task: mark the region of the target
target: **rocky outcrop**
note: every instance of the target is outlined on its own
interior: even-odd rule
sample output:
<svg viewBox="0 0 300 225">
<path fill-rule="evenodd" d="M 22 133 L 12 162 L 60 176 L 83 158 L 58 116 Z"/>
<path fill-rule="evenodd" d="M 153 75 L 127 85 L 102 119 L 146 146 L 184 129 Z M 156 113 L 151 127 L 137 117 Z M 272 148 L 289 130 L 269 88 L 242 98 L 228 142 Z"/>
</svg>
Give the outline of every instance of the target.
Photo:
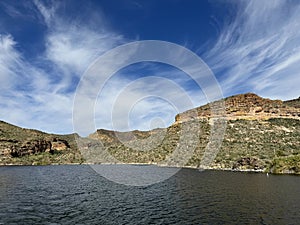
<svg viewBox="0 0 300 225">
<path fill-rule="evenodd" d="M 4 138 L 0 139 L 0 157 L 3 158 L 11 157 L 11 152 L 12 148 L 19 142 L 17 140 L 7 139 Z"/>
<path fill-rule="evenodd" d="M 71 148 L 70 144 L 68 140 L 71 140 L 69 135 L 60 135 L 48 134 L 40 131 L 29 129 L 22 128 L 0 121 L 0 158 L 20 157 L 45 152 L 51 154 L 55 153 L 57 151 L 64 151 Z M 73 143 L 73 148 L 75 146 Z"/>
<path fill-rule="evenodd" d="M 33 140 L 25 142 L 21 145 L 12 145 L 10 151 L 10 155 L 13 157 L 20 157 L 25 155 L 29 155 L 42 152 L 51 152 L 52 148 L 51 150 L 52 145 L 50 141 L 44 140 Z"/>
<path fill-rule="evenodd" d="M 229 97 L 224 99 L 224 108 L 225 110 L 221 116 L 224 116 L 227 120 L 240 119 L 259 119 L 282 118 L 289 118 L 300 119 L 300 100 L 298 99 L 284 102 L 280 100 L 274 100 L 263 98 L 255 94 L 251 93 L 242 94 Z M 207 104 L 206 105 L 196 108 L 197 112 L 195 117 L 195 110 L 189 110 L 180 114 L 175 117 L 175 122 L 178 123 L 195 119 L 202 118 L 206 118 L 208 119 L 213 116 L 211 108 L 211 104 Z M 212 103 L 213 104 L 223 103 L 219 101 Z"/>
<path fill-rule="evenodd" d="M 2 155 L 10 155 L 13 157 L 19 157 L 27 155 L 30 155 L 38 153 L 47 152 L 52 154 L 56 151 L 62 151 L 66 150 L 71 147 L 70 146 L 66 140 L 59 139 L 54 137 L 52 141 L 46 140 L 48 139 L 33 140 L 27 141 L 21 144 L 20 145 L 18 141 L 14 141 L 14 144 L 10 146 L 9 151 L 7 148 L 6 151 L 2 153 L 4 154 Z"/>
<path fill-rule="evenodd" d="M 69 149 L 67 148 L 71 148 L 70 147 L 69 143 L 65 140 L 60 139 L 56 138 L 54 138 L 51 143 L 51 148 L 52 146 L 51 150 L 53 151 L 57 150 L 55 151 L 63 151 Z"/>
<path fill-rule="evenodd" d="M 118 139 L 116 135 L 116 132 L 114 131 L 102 129 L 100 129 L 95 132 L 96 133 L 91 134 L 88 136 L 90 139 L 94 139 L 99 140 L 103 143 L 114 143 L 118 142 Z"/>
</svg>

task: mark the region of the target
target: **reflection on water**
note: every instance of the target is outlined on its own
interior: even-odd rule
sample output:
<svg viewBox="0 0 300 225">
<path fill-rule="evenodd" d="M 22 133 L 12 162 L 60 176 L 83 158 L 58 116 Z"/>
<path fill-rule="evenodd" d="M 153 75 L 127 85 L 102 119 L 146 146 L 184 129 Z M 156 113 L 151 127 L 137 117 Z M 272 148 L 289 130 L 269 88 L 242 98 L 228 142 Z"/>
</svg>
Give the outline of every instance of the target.
<svg viewBox="0 0 300 225">
<path fill-rule="evenodd" d="M 117 184 L 102 177 L 88 166 L 51 166 L 19 167 L 0 167 L 0 224 L 86 224 L 225 224 L 297 224 L 300 220 L 300 177 L 294 176 L 279 176 L 249 173 L 210 171 L 201 172 L 190 169 L 184 169 L 166 181 L 145 187 L 136 187 Z M 157 173 L 167 168 L 154 168 Z"/>
</svg>

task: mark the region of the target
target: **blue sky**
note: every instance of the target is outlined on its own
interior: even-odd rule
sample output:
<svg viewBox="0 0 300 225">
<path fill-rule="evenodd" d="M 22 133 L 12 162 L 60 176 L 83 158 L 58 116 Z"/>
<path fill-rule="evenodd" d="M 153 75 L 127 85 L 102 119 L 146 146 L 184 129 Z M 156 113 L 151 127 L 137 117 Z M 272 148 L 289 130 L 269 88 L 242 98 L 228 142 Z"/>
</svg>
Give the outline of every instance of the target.
<svg viewBox="0 0 300 225">
<path fill-rule="evenodd" d="M 77 86 L 84 72 L 96 58 L 114 47 L 134 41 L 145 40 L 159 40 L 172 42 L 184 46 L 197 54 L 210 67 L 219 83 L 224 96 L 229 96 L 239 93 L 254 92 L 264 97 L 275 99 L 290 99 L 299 97 L 300 72 L 300 2 L 296 0 L 273 0 L 251 1 L 215 0 L 204 1 L 190 0 L 159 0 L 81 1 L 42 1 L 28 0 L 24 1 L 2 0 L 0 6 L 0 119 L 21 126 L 56 133 L 73 133 L 72 116 L 73 101 Z M 184 94 L 189 94 L 193 108 L 208 102 L 199 87 L 184 73 L 176 68 L 159 63 L 144 62 L 132 65 L 121 70 L 108 81 L 95 104 L 95 127 L 120 130 L 137 129 L 145 130 L 159 126 L 167 126 L 174 122 L 174 116 L 179 112 L 189 109 L 191 105 L 185 103 L 178 88 L 174 88 L 167 83 L 166 79 L 171 81 L 179 87 Z M 120 107 L 130 102 L 130 96 L 135 96 L 139 100 L 130 107 Z M 173 96 L 171 100 L 160 98 L 167 94 Z M 175 107 L 173 101 L 184 106 L 179 109 Z M 151 93 L 152 97 L 143 97 L 146 93 Z M 121 96 L 122 101 L 116 99 Z"/>
</svg>

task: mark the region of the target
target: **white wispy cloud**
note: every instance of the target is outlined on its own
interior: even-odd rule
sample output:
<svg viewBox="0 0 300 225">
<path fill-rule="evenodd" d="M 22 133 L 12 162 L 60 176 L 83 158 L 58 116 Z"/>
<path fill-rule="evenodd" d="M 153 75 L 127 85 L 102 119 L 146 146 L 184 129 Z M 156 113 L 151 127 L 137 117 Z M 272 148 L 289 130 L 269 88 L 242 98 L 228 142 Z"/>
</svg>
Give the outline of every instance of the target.
<svg viewBox="0 0 300 225">
<path fill-rule="evenodd" d="M 18 66 L 20 60 L 20 56 L 18 52 L 15 49 L 16 42 L 13 39 L 11 35 L 0 35 L 0 72 L 1 76 L 0 77 L 0 81 L 1 89 L 4 90 L 2 89 L 8 90 L 6 89 L 12 86 L 12 81 L 15 75 L 14 68 Z"/>
<path fill-rule="evenodd" d="M 266 97 L 286 99 L 297 97 L 299 94 L 297 87 L 300 81 L 299 74 L 300 68 L 299 64 L 300 38 L 300 6 L 299 2 L 293 1 L 267 0 L 261 1 L 234 1 L 229 3 L 234 5 L 237 10 L 235 15 L 229 21 L 225 22 L 225 26 L 221 28 L 220 34 L 212 49 L 207 52 L 204 57 L 218 76 L 223 90 L 226 95 L 243 91 L 252 91 Z"/>
<path fill-rule="evenodd" d="M 48 8 L 39 1 L 33 1 L 42 16 L 47 27 L 47 34 L 45 40 L 46 49 L 44 53 L 45 60 L 47 60 L 55 66 L 56 72 L 61 80 L 60 85 L 56 86 L 62 89 L 70 87 L 70 82 L 73 82 L 72 78 L 76 77 L 79 78 L 91 63 L 100 55 L 106 51 L 120 44 L 125 42 L 125 39 L 120 35 L 112 31 L 105 27 L 102 16 L 98 14 L 94 16 L 91 8 L 90 15 L 86 15 L 87 20 L 83 14 L 80 18 L 73 18 L 72 20 L 64 15 L 56 13 L 62 3 L 55 2 L 51 5 Z"/>
<path fill-rule="evenodd" d="M 70 123 L 68 119 L 70 116 L 68 107 L 72 104 L 72 99 L 65 95 L 61 95 L 52 91 L 53 85 L 45 72 L 29 64 L 16 49 L 16 43 L 11 35 L 2 35 L 0 43 L 1 54 L 0 59 L 0 68 L 1 88 L 0 92 L 1 112 L 0 117 L 8 122 L 31 128 L 38 128 L 47 131 L 56 131 L 63 132 L 65 131 L 63 127 L 59 127 L 57 122 L 60 120 L 66 121 Z"/>
<path fill-rule="evenodd" d="M 77 85 L 81 76 L 88 67 L 97 57 L 113 47 L 129 41 L 120 34 L 109 27 L 105 26 L 105 17 L 98 13 L 93 13 L 93 8 L 89 9 L 90 15 L 81 14 L 74 18 L 69 18 L 59 10 L 65 2 L 52 1 L 50 5 L 45 2 L 35 0 L 31 3 L 23 4 L 26 9 L 27 15 L 18 11 L 20 7 L 14 7 L 8 3 L 3 4 L 9 16 L 25 19 L 33 19 L 45 27 L 44 46 L 44 51 L 39 53 L 33 62 L 26 59 L 20 50 L 18 41 L 1 26 L 0 47 L 0 102 L 1 108 L 0 119 L 22 126 L 60 133 L 73 132 L 72 117 L 73 100 Z M 266 0 L 262 1 L 231 1 L 236 13 L 222 26 L 217 41 L 210 46 L 202 56 L 215 73 L 221 85 L 224 95 L 228 95 L 248 91 L 252 91 L 266 97 L 286 99 L 297 97 L 298 93 L 300 62 L 300 5 L 295 1 Z M 136 65 L 129 73 L 122 71 L 107 83 L 95 103 L 95 118 L 97 127 L 102 128 L 123 130 L 130 129 L 150 129 L 152 118 L 160 118 L 165 126 L 173 122 L 175 114 L 207 102 L 201 90 L 191 83 L 191 79 L 180 71 L 151 65 L 151 69 L 147 72 L 143 66 Z M 147 74 L 133 74 L 141 71 Z M 84 102 L 81 107 L 86 107 Z M 88 101 L 96 101 L 92 98 Z"/>
<path fill-rule="evenodd" d="M 0 118 L 21 126 L 39 129 L 49 132 L 56 132 L 61 133 L 72 132 L 72 115 L 73 99 L 79 79 L 90 64 L 100 55 L 109 49 L 127 41 L 123 36 L 104 27 L 101 20 L 96 29 L 94 25 L 81 20 L 69 20 L 62 15 L 57 14 L 56 10 L 61 6 L 53 5 L 46 7 L 42 2 L 34 1 L 33 12 L 38 13 L 34 18 L 39 18 L 41 23 L 46 27 L 45 44 L 45 51 L 40 53 L 34 64 L 24 59 L 16 47 L 18 43 L 9 35 L 4 37 L 0 47 L 7 50 L 3 58 L 6 62 L 0 65 L 6 65 L 4 69 L 10 75 L 4 76 L 4 71 L 1 75 L 6 82 L 8 77 L 15 77 L 11 82 L 15 86 L 9 88 L 10 94 L 6 95 L 1 91 L 1 102 L 4 103 L 1 112 Z M 201 93 L 187 89 L 179 91 L 178 87 L 183 86 L 190 80 L 186 77 L 181 78 L 182 72 L 154 67 L 150 70 L 152 76 L 166 77 L 164 80 L 155 78 L 135 81 L 142 74 L 136 75 L 136 70 L 132 71 L 133 75 L 131 79 L 126 76 L 129 74 L 120 74 L 111 82 L 105 83 L 105 89 L 97 103 L 96 117 L 97 127 L 122 130 L 135 129 L 148 130 L 151 126 L 151 119 L 159 117 L 163 126 L 171 125 L 176 114 L 192 107 L 192 103 L 187 106 L 186 93 L 194 94 L 191 101 L 199 102 Z M 173 86 L 166 82 L 166 79 L 174 80 L 178 84 Z M 130 107 L 133 107 L 133 114 L 128 115 Z M 173 104 L 177 104 L 177 108 L 171 105 L 168 101 Z M 47 64 L 47 70 L 42 66 Z M 129 85 L 134 81 L 136 85 Z M 95 101 L 95 98 L 88 101 Z M 118 96 L 122 99 L 118 101 Z M 113 115 L 113 124 L 111 120 Z M 126 120 L 130 117 L 130 121 Z"/>
<path fill-rule="evenodd" d="M 18 47 L 18 42 L 9 34 L 0 35 L 0 74 L 1 88 L 0 92 L 1 110 L 0 119 L 25 127 L 40 129 L 49 132 L 56 132 L 61 133 L 72 132 L 72 113 L 73 99 L 77 84 L 80 77 L 89 64 L 98 56 L 109 49 L 125 41 L 120 34 L 107 30 L 100 20 L 96 29 L 94 24 L 88 24 L 84 21 L 76 20 L 70 20 L 57 12 L 60 6 L 57 2 L 46 6 L 40 1 L 35 1 L 29 6 L 24 4 L 27 10 L 31 10 L 31 13 L 35 14 L 34 19 L 39 18 L 37 22 L 44 25 L 46 29 L 45 38 L 45 51 L 39 53 L 34 62 L 31 62 L 24 58 Z M 10 12 L 10 16 L 18 17 L 22 14 L 17 11 L 16 7 L 5 4 L 6 9 Z"/>
<path fill-rule="evenodd" d="M 174 122 L 176 114 L 195 107 L 195 102 L 206 101 L 205 97 L 202 93 L 200 89 L 194 89 L 193 93 L 190 93 L 189 90 L 184 89 L 187 78 L 185 78 L 183 72 L 172 70 L 168 70 L 176 79 L 172 80 L 169 73 L 166 77 L 166 71 L 162 70 L 163 71 L 152 71 L 156 73 L 152 76 L 148 76 L 130 80 L 120 74 L 118 74 L 110 80 L 99 94 L 95 107 L 95 123 L 105 128 L 109 129 L 113 128 L 120 131 L 137 129 L 142 130 L 148 130 L 152 127 L 153 119 L 160 122 L 160 127 L 166 127 Z M 178 77 L 183 77 L 183 80 L 179 81 Z"/>
<path fill-rule="evenodd" d="M 56 11 L 59 6 L 60 3 L 56 1 L 52 1 L 52 4 L 50 6 L 46 7 L 41 1 L 37 0 L 33 0 L 33 2 L 37 9 L 40 14 L 39 16 L 43 16 L 42 17 L 44 21 L 47 26 L 51 26 L 51 23 L 55 22 L 53 20 L 55 16 Z"/>
</svg>

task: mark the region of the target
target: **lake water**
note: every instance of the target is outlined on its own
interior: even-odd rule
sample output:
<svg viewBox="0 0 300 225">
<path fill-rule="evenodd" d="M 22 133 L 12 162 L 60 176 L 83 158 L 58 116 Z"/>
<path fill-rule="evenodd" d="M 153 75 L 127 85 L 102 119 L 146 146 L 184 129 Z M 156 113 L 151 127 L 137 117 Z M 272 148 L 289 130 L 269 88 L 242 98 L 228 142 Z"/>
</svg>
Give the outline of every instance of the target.
<svg viewBox="0 0 300 225">
<path fill-rule="evenodd" d="M 147 224 L 300 224 L 300 176 L 272 175 L 268 177 L 264 174 L 214 171 L 207 171 L 201 172 L 191 169 L 183 169 L 169 179 L 159 183 L 143 187 L 128 186 L 115 183 L 99 175 L 89 166 L 78 165 L 66 166 L 22 166 L 0 167 L 0 224 Z M 162 171 L 167 168 L 157 168 Z"/>
</svg>

